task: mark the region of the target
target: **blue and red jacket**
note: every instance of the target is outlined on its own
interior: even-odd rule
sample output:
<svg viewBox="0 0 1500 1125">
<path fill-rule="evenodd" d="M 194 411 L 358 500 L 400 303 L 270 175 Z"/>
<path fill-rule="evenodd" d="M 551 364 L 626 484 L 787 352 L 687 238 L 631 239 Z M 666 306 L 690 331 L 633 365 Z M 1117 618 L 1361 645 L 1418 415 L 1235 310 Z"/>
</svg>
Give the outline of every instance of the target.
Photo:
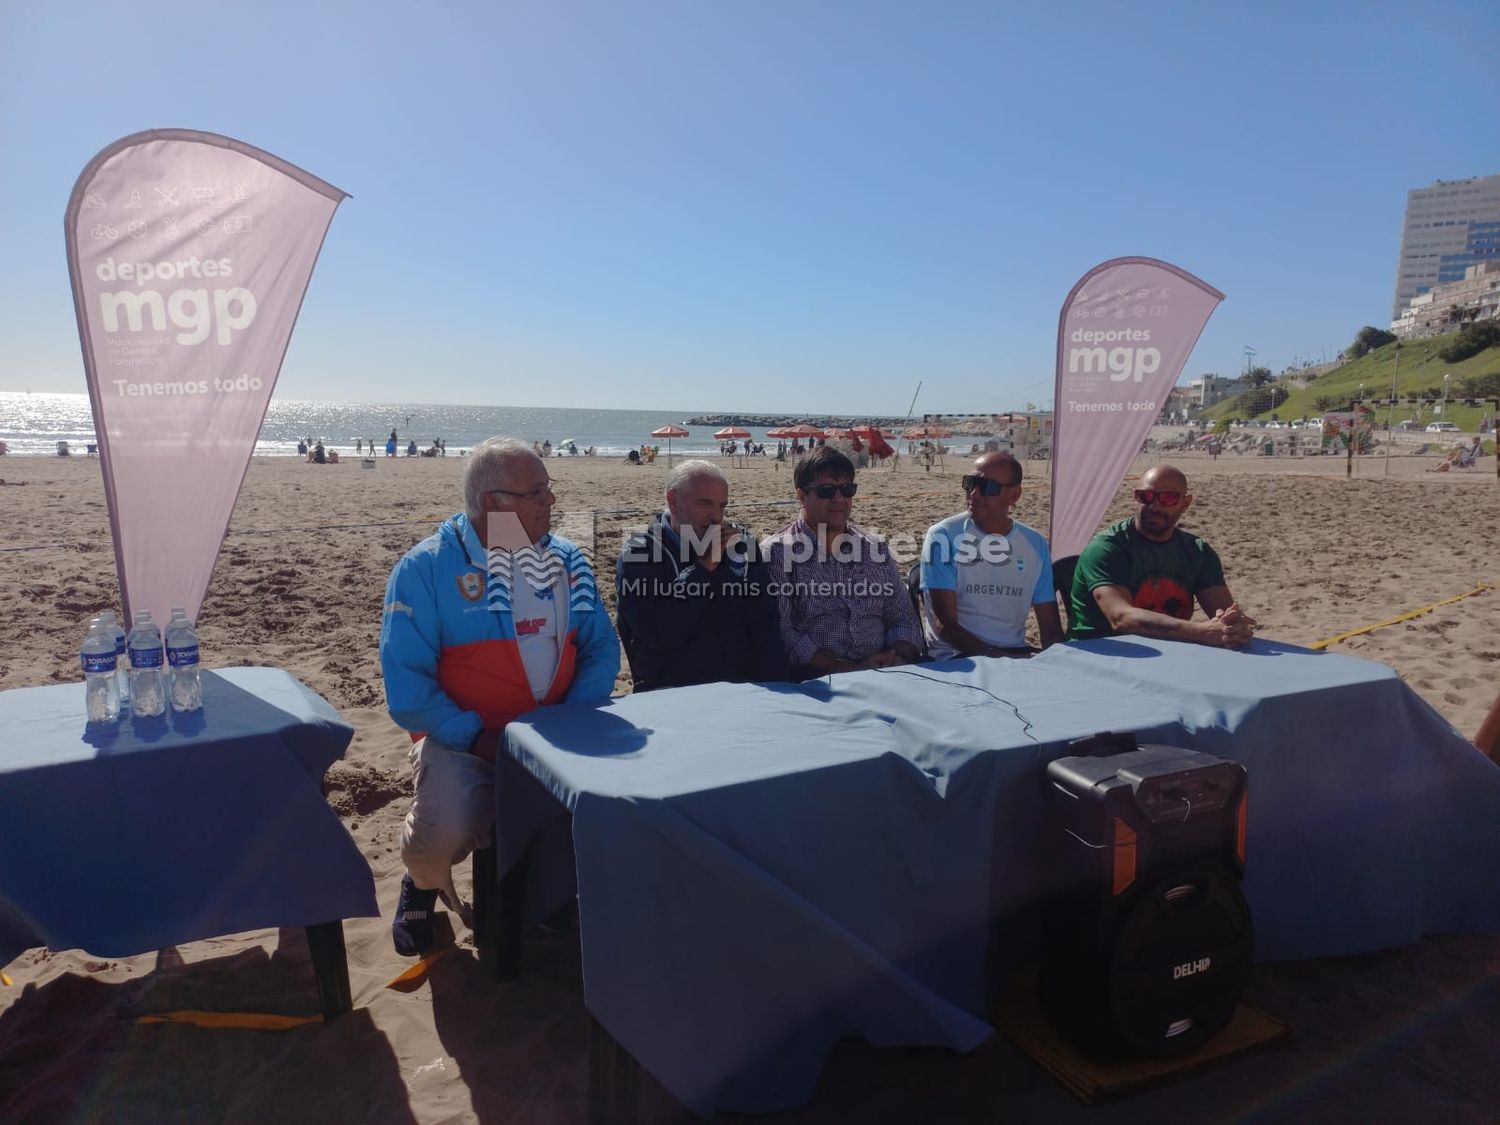
<svg viewBox="0 0 1500 1125">
<path fill-rule="evenodd" d="M 415 734 L 428 734 L 452 747 L 466 750 L 482 730 L 497 730 L 535 707 L 570 700 L 606 700 L 611 694 L 620 665 L 618 636 L 598 595 L 591 567 L 580 548 L 558 535 L 545 535 L 536 548 L 555 556 L 567 579 L 568 598 L 559 598 L 561 631 L 566 635 L 552 684 L 540 704 L 534 697 L 520 653 L 508 591 L 487 575 L 487 552 L 465 513 L 456 514 L 440 525 L 436 533 L 414 546 L 396 565 L 387 584 L 380 651 L 388 711 L 397 724 Z"/>
</svg>

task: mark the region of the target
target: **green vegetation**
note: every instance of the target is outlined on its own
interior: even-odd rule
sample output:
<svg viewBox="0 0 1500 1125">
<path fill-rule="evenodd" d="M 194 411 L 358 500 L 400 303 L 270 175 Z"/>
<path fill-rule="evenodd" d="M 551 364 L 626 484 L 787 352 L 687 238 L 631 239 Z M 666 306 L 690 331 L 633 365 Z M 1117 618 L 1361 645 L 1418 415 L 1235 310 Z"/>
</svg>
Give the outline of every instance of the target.
<svg viewBox="0 0 1500 1125">
<path fill-rule="evenodd" d="M 1355 342 L 1343 350 L 1349 359 L 1355 360 L 1389 344 L 1395 344 L 1397 337 L 1394 332 L 1388 332 L 1384 329 L 1378 329 L 1372 324 L 1368 324 L 1355 335 Z"/>
<path fill-rule="evenodd" d="M 1441 358 L 1449 362 L 1459 362 L 1479 353 L 1488 348 L 1500 346 L 1500 322 L 1490 320 L 1469 325 L 1455 335 L 1453 341 L 1440 352 Z"/>
<path fill-rule="evenodd" d="M 1433 404 L 1396 406 L 1394 421 L 1410 419 L 1425 424 L 1437 420 L 1454 421 L 1462 430 L 1473 432 L 1491 405 L 1465 406 L 1461 400 L 1471 395 L 1500 395 L 1500 346 L 1491 346 L 1456 363 L 1443 360 L 1441 353 L 1452 346 L 1463 333 L 1452 334 L 1381 346 L 1314 379 L 1304 388 L 1293 388 L 1290 377 L 1280 380 L 1272 387 L 1261 387 L 1208 409 L 1203 416 L 1210 421 L 1229 418 L 1249 418 L 1289 420 L 1320 415 L 1329 410 L 1347 409 L 1363 383 L 1365 400 L 1389 398 L 1393 367 L 1399 350 L 1398 397 L 1431 397 Z M 1432 408 L 1442 398 L 1444 375 L 1449 374 L 1449 405 L 1440 417 Z M 1386 409 L 1380 409 L 1377 420 L 1385 422 Z"/>
<path fill-rule="evenodd" d="M 1367 325 L 1360 330 L 1352 344 L 1344 353 L 1350 360 L 1360 358 L 1378 348 L 1395 342 L 1397 338 L 1393 333 Z"/>
</svg>

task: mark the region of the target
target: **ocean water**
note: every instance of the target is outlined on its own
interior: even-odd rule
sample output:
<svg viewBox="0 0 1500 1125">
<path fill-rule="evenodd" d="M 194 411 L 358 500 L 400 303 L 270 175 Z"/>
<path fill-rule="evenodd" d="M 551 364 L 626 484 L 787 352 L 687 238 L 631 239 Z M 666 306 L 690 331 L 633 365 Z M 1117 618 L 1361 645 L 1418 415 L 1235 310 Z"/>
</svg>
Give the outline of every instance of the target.
<svg viewBox="0 0 1500 1125">
<path fill-rule="evenodd" d="M 452 456 L 496 434 L 560 446 L 572 439 L 581 452 L 592 444 L 600 456 L 619 457 L 644 443 L 660 445 L 665 453 L 667 440 L 650 438 L 651 431 L 668 424 L 681 425 L 685 419 L 720 412 L 723 408 L 670 411 L 614 410 L 272 400 L 256 446 L 256 456 L 294 456 L 299 439 L 321 440 L 342 455 L 354 452 L 356 441 L 374 440 L 381 449 L 394 428 L 402 453 L 411 439 L 423 450 L 441 437 Z M 87 394 L 0 392 L 0 438 L 13 456 L 55 455 L 58 441 L 68 441 L 73 452 L 80 455 L 95 438 L 91 407 Z M 718 455 L 718 443 L 712 436 L 714 427 L 692 426 L 689 437 L 671 440 L 673 454 Z M 765 441 L 765 427 L 748 427 L 754 441 Z"/>
<path fill-rule="evenodd" d="M 354 453 L 355 441 L 374 440 L 382 450 L 390 432 L 396 429 L 402 454 L 411 439 L 423 450 L 441 437 L 452 456 L 496 434 L 559 446 L 572 439 L 581 452 L 592 444 L 600 456 L 620 457 L 643 443 L 666 445 L 665 439 L 651 439 L 650 431 L 710 411 L 704 410 L 658 411 L 540 408 L 272 400 L 256 446 L 256 456 L 295 456 L 298 440 L 309 437 L 343 453 Z M 96 436 L 87 394 L 0 392 L 0 438 L 13 456 L 55 455 L 58 441 L 68 441 L 73 452 L 81 455 Z M 718 444 L 712 436 L 713 427 L 689 427 L 690 437 L 671 441 L 673 454 L 718 454 Z M 765 429 L 751 428 L 755 440 L 764 440 Z"/>
</svg>

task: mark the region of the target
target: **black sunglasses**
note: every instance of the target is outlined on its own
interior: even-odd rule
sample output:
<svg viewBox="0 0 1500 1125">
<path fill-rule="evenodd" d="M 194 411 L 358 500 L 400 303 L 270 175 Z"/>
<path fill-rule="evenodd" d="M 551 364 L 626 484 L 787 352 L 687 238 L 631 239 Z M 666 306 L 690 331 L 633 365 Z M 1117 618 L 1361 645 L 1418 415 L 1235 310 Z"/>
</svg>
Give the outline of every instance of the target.
<svg viewBox="0 0 1500 1125">
<path fill-rule="evenodd" d="M 830 500 L 836 492 L 840 494 L 845 498 L 852 498 L 857 494 L 858 485 L 853 481 L 840 484 L 818 484 L 809 486 L 807 490 L 822 500 Z"/>
<path fill-rule="evenodd" d="M 993 497 L 999 495 L 1003 489 L 1010 487 L 1021 482 L 1003 482 L 980 476 L 975 473 L 961 477 L 961 484 L 964 492 L 968 493 L 978 488 L 985 497 Z"/>
</svg>

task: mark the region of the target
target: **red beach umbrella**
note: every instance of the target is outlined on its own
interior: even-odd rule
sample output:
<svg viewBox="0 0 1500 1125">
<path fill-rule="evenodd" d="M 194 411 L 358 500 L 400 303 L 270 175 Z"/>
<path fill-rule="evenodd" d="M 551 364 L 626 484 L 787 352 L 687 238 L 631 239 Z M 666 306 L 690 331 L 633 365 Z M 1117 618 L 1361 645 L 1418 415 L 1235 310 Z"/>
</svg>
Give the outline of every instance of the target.
<svg viewBox="0 0 1500 1125">
<path fill-rule="evenodd" d="M 895 451 L 889 444 L 879 428 L 872 426 L 866 426 L 863 432 L 868 441 L 871 454 L 879 460 L 883 460 L 893 455 Z"/>
<path fill-rule="evenodd" d="M 670 424 L 651 431 L 650 437 L 667 439 L 668 447 L 668 464 L 672 459 L 671 442 L 673 438 L 690 436 L 690 432 L 682 427 Z"/>
<path fill-rule="evenodd" d="M 806 423 L 786 428 L 788 435 L 793 437 L 824 438 L 828 436 L 826 432 L 818 427 Z"/>
<path fill-rule="evenodd" d="M 728 440 L 749 439 L 753 436 L 750 431 L 742 427 L 736 426 L 727 426 L 714 432 L 713 436 L 717 440 Z"/>
</svg>

